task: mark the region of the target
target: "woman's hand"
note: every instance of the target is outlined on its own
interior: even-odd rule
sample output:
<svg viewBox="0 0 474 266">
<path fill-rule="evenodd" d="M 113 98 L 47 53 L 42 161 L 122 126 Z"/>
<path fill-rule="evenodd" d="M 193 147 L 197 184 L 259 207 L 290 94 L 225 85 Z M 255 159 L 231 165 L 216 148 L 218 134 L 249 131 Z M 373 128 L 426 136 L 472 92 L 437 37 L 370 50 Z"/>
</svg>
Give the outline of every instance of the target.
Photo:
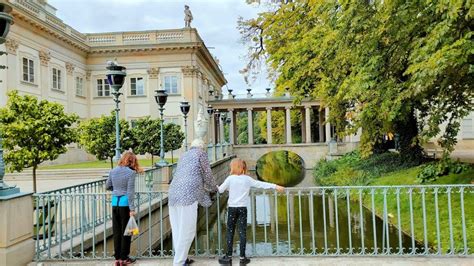
<svg viewBox="0 0 474 266">
<path fill-rule="evenodd" d="M 131 216 L 129 217 L 134 216 L 135 216 L 136 212 L 134 211 L 130 211 L 129 215 Z"/>
<path fill-rule="evenodd" d="M 276 186 L 276 190 L 279 192 L 284 192 L 285 188 L 285 187 L 277 185 Z"/>
</svg>

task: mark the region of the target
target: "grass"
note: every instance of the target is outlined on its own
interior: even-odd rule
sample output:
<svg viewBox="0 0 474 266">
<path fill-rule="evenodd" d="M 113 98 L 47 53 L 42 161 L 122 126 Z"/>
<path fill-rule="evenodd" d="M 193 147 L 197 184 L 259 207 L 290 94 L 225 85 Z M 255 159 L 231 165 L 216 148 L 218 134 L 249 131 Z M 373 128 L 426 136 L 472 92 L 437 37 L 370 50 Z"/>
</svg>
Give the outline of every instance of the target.
<svg viewBox="0 0 474 266">
<path fill-rule="evenodd" d="M 453 248 L 459 252 L 464 249 L 464 243 L 461 214 L 461 192 L 459 188 L 452 188 L 449 199 L 446 187 L 438 190 L 437 195 L 438 205 L 435 204 L 435 200 L 436 194 L 434 189 L 428 189 L 424 191 L 421 189 L 413 189 L 411 201 L 413 212 L 410 216 L 410 199 L 408 189 L 402 190 L 400 194 L 400 212 L 401 228 L 406 232 L 411 234 L 411 215 L 413 220 L 414 235 L 416 239 L 422 242 L 426 239 L 434 249 L 438 249 L 438 242 L 444 254 Z M 418 184 L 416 176 L 422 167 L 414 167 L 404 170 L 395 172 L 373 180 L 369 185 L 411 185 Z M 464 210 L 466 231 L 466 240 L 468 247 L 474 247 L 474 203 L 474 195 L 472 190 L 465 190 L 462 194 L 464 202 L 463 206 Z M 470 184 L 474 179 L 474 168 L 461 174 L 452 174 L 441 177 L 437 180 L 426 185 L 447 184 Z M 386 197 L 388 218 L 393 225 L 398 223 L 396 194 L 390 192 Z M 381 194 L 376 194 L 374 198 L 376 213 L 382 216 L 384 207 L 384 196 Z M 370 197 L 366 197 L 363 202 L 367 206 L 371 206 L 371 201 Z M 451 204 L 451 229 L 450 226 L 450 215 L 448 205 Z M 423 196 L 425 199 L 425 212 L 423 212 Z M 438 241 L 437 226 L 440 232 Z M 453 235 L 452 243 L 450 235 L 451 230 Z M 422 221 L 425 216 L 426 225 Z M 438 221 L 436 218 L 436 212 L 438 212 Z M 424 230 L 426 226 L 426 237 Z"/>
<path fill-rule="evenodd" d="M 39 170 L 45 170 L 66 169 L 89 169 L 106 168 L 110 168 L 111 166 L 110 161 L 88 161 L 90 162 L 85 162 L 70 164 L 55 165 L 47 166 L 43 166 L 39 167 Z M 142 167 L 151 167 L 152 163 L 151 159 L 140 159 L 139 162 Z M 156 163 L 159 159 L 159 157 L 154 158 L 154 163 Z M 171 162 L 171 158 L 166 158 L 167 162 Z M 173 158 L 173 162 L 177 162 L 177 158 Z M 114 165 L 116 165 L 115 162 Z"/>
</svg>

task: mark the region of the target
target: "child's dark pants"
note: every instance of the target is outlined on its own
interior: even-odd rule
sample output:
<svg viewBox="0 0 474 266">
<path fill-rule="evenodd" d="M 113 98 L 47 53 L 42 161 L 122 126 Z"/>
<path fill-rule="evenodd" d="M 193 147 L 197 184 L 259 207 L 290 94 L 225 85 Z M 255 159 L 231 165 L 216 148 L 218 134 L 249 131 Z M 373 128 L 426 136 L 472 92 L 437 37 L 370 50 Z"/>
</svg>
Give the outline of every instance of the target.
<svg viewBox="0 0 474 266">
<path fill-rule="evenodd" d="M 228 207 L 227 231 L 226 237 L 227 243 L 227 250 L 226 254 L 228 257 L 232 257 L 233 245 L 233 238 L 236 224 L 238 223 L 239 227 L 240 247 L 240 257 L 245 257 L 246 241 L 247 214 L 247 207 Z"/>
</svg>

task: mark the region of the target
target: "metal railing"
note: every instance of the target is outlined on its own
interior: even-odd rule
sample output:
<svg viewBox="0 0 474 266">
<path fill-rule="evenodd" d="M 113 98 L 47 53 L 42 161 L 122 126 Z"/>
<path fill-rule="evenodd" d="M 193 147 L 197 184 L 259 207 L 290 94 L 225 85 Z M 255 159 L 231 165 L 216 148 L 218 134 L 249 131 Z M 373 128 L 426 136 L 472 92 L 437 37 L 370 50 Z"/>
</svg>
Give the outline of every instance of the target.
<svg viewBox="0 0 474 266">
<path fill-rule="evenodd" d="M 274 191 L 256 190 L 251 192 L 248 209 L 247 242 L 251 246 L 247 250 L 248 256 L 330 256 L 338 255 L 393 256 L 471 256 L 474 243 L 474 220 L 472 216 L 474 205 L 474 185 L 440 185 L 436 186 L 384 186 L 288 188 L 283 194 Z M 107 246 L 112 244 L 111 233 L 111 220 L 95 226 L 90 226 L 89 217 L 93 221 L 100 217 L 108 217 L 111 212 L 109 193 L 72 193 L 68 194 L 34 194 L 35 201 L 41 203 L 50 211 L 53 207 L 48 203 L 55 199 L 57 221 L 49 219 L 45 230 L 46 238 L 40 239 L 36 233 L 36 260 L 91 258 L 89 259 L 111 258 L 112 254 Z M 136 255 L 140 258 L 156 258 L 173 256 L 167 206 L 167 192 L 140 192 L 135 196 L 138 203 L 137 218 L 141 233 L 134 240 L 132 255 Z M 190 252 L 194 256 L 214 256 L 224 254 L 226 222 L 226 193 L 215 198 L 214 204 L 208 208 L 199 207 L 198 222 L 198 231 Z M 73 219 L 68 219 L 67 212 L 79 214 L 79 234 L 73 235 Z M 237 240 L 233 248 L 237 250 Z M 35 216 L 37 222 L 42 218 Z M 74 202 L 80 202 L 76 208 Z"/>
<path fill-rule="evenodd" d="M 209 144 L 207 148 L 208 159 L 211 163 L 216 161 L 224 158 L 231 155 L 231 148 L 232 144 L 226 143 L 219 143 L 215 144 Z"/>
</svg>

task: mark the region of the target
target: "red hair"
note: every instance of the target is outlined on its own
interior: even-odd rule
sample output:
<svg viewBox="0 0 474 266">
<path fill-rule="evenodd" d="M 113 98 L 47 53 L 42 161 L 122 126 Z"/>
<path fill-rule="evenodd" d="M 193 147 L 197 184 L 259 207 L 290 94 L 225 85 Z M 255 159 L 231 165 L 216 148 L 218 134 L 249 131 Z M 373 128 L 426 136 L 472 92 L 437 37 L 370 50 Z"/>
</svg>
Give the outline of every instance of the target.
<svg viewBox="0 0 474 266">
<path fill-rule="evenodd" d="M 144 171 L 143 170 L 139 165 L 139 163 L 137 157 L 134 153 L 130 151 L 127 151 L 123 153 L 121 158 L 118 163 L 119 166 L 123 166 L 128 167 L 134 170 L 138 173 L 142 173 Z"/>
</svg>

